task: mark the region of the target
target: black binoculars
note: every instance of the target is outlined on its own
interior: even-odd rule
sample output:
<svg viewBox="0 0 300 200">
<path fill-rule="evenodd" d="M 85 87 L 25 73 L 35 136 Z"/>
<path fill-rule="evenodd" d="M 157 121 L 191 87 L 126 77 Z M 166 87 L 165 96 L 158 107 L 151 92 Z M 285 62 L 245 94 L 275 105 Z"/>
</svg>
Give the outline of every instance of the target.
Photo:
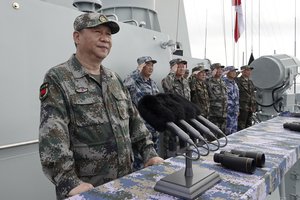
<svg viewBox="0 0 300 200">
<path fill-rule="evenodd" d="M 214 156 L 214 162 L 220 163 L 224 166 L 230 169 L 247 173 L 252 173 L 255 171 L 256 167 L 263 167 L 263 166 L 265 162 L 265 156 L 263 153 L 257 152 L 251 152 L 235 150 L 231 150 L 230 152 L 228 151 L 222 151 L 219 153 L 215 153 Z"/>
</svg>

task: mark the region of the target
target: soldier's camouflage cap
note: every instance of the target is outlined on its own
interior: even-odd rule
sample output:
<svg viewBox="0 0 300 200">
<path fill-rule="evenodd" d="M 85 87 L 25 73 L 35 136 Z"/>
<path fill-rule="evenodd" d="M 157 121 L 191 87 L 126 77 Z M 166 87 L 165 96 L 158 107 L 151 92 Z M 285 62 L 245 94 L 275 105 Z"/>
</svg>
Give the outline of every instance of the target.
<svg viewBox="0 0 300 200">
<path fill-rule="evenodd" d="M 210 68 L 212 69 L 210 70 L 213 70 L 217 68 L 224 68 L 224 66 L 219 63 L 216 63 L 212 64 Z"/>
<path fill-rule="evenodd" d="M 175 58 L 177 59 L 172 59 L 169 63 L 171 67 L 176 64 L 183 63 L 183 64 L 187 64 L 187 61 L 184 60 L 180 58 Z"/>
<path fill-rule="evenodd" d="M 76 18 L 73 25 L 75 31 L 79 31 L 86 28 L 90 28 L 102 25 L 106 26 L 110 28 L 112 34 L 119 32 L 120 28 L 117 22 L 114 21 L 109 19 L 104 15 L 99 13 L 84 13 Z"/>
<path fill-rule="evenodd" d="M 241 70 L 249 69 L 252 70 L 254 68 L 248 65 L 245 65 L 241 67 Z"/>
<path fill-rule="evenodd" d="M 209 71 L 209 69 L 206 69 L 204 65 L 202 64 L 197 64 L 196 67 L 195 67 L 191 70 L 193 71 L 191 72 L 196 74 L 203 71 Z"/>
<path fill-rule="evenodd" d="M 137 60 L 138 65 L 140 65 L 144 63 L 152 62 L 153 64 L 157 63 L 157 61 L 152 59 L 150 56 L 142 56 L 144 57 L 139 57 Z"/>
<path fill-rule="evenodd" d="M 225 67 L 224 71 L 237 71 L 239 69 L 237 69 L 233 66 L 228 66 L 226 67 Z"/>
</svg>

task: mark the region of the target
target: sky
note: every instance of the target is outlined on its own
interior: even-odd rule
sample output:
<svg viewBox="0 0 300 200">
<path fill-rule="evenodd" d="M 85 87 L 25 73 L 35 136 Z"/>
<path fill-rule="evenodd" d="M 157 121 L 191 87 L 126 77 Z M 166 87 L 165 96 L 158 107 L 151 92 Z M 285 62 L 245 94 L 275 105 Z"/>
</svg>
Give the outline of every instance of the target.
<svg viewBox="0 0 300 200">
<path fill-rule="evenodd" d="M 291 56 L 295 56 L 295 40 L 296 42 L 296 57 L 300 55 L 300 41 L 296 41 L 300 40 L 300 1 L 294 0 L 242 0 L 242 6 L 245 24 L 245 30 L 239 39 L 238 43 L 234 43 L 233 38 L 234 16 L 234 8 L 232 5 L 232 0 L 186 0 L 184 3 L 188 26 L 190 42 L 192 57 L 203 58 L 207 58 L 214 62 L 220 62 L 225 65 L 234 65 L 238 68 L 244 64 L 247 64 L 252 50 L 255 59 L 263 55 L 282 54 L 287 54 Z M 296 13 L 296 40 L 295 39 L 295 1 L 297 10 Z M 206 45 L 205 44 L 205 30 L 207 30 Z M 206 48 L 206 56 L 205 53 L 205 46 Z M 207 18 L 207 27 L 206 25 Z"/>
</svg>

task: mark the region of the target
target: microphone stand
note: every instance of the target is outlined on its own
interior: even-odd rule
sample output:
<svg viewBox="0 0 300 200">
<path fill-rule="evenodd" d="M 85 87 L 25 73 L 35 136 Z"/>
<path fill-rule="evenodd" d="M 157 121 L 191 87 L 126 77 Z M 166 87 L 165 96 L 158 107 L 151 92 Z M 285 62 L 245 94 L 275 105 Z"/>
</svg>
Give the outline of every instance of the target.
<svg viewBox="0 0 300 200">
<path fill-rule="evenodd" d="M 186 167 L 159 180 L 156 184 L 154 188 L 157 191 L 169 194 L 170 195 L 175 196 L 186 199 L 194 199 L 199 196 L 203 192 L 211 187 L 221 180 L 218 174 L 214 171 L 201 167 L 197 165 L 192 165 L 193 160 L 192 155 L 194 151 L 193 146 L 189 145 L 186 149 L 186 153 L 185 158 Z M 200 158 L 200 153 L 197 148 L 198 157 L 197 160 Z"/>
</svg>

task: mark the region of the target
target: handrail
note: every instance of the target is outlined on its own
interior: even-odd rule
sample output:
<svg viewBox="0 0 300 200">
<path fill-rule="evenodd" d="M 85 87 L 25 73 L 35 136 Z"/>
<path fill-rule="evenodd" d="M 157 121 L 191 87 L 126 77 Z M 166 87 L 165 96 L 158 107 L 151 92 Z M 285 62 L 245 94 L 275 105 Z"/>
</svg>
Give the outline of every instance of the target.
<svg viewBox="0 0 300 200">
<path fill-rule="evenodd" d="M 136 20 L 132 19 L 128 19 L 130 20 L 121 21 L 124 23 L 135 23 L 137 27 L 138 25 L 139 27 L 139 24 Z"/>
<path fill-rule="evenodd" d="M 27 145 L 31 144 L 38 143 L 38 140 L 30 140 L 30 141 L 15 143 L 10 144 L 6 145 L 4 145 L 0 146 L 0 150 L 11 148 L 16 147 Z"/>
<path fill-rule="evenodd" d="M 117 15 L 115 14 L 106 14 L 105 13 L 106 17 L 110 18 L 108 17 L 114 17 L 115 19 L 115 21 L 119 21 Z"/>
</svg>

